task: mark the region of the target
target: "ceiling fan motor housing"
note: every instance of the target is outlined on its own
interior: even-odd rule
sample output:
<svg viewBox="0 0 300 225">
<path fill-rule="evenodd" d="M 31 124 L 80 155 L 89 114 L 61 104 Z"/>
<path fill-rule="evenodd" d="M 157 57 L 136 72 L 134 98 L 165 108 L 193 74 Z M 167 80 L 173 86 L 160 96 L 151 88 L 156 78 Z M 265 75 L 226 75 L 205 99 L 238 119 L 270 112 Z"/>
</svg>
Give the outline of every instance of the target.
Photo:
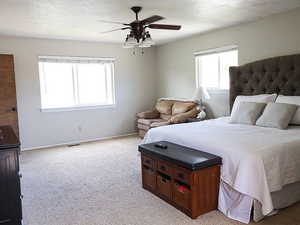
<svg viewBox="0 0 300 225">
<path fill-rule="evenodd" d="M 133 6 L 135 7 L 131 7 L 131 10 L 135 12 L 137 14 L 141 11 L 142 7 L 138 6 Z"/>
<path fill-rule="evenodd" d="M 141 40 L 144 34 L 144 29 L 143 24 L 138 21 L 134 22 L 131 25 L 132 29 L 131 29 L 135 38 L 136 38 L 139 43 L 140 38 Z"/>
</svg>

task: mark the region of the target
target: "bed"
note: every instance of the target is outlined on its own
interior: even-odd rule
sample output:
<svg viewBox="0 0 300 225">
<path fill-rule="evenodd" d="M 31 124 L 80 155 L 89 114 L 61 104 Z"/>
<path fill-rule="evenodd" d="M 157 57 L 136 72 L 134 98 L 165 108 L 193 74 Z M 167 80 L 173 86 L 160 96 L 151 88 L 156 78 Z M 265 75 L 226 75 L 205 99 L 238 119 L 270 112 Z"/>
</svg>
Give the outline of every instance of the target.
<svg viewBox="0 0 300 225">
<path fill-rule="evenodd" d="M 230 124 L 228 116 L 216 119 L 193 123 L 173 125 L 152 129 L 145 135 L 144 143 L 164 140 L 201 150 L 221 156 L 223 160 L 221 171 L 221 180 L 219 196 L 219 210 L 229 217 L 249 224 L 253 211 L 253 220 L 258 221 L 267 215 L 275 214 L 276 210 L 290 205 L 300 200 L 300 126 L 291 126 L 286 130 L 238 124 Z M 238 95 L 247 95 L 270 94 L 274 93 L 291 96 L 300 94 L 300 55 L 290 55 L 261 60 L 241 66 L 230 68 L 230 107 L 232 107 L 235 99 Z"/>
</svg>

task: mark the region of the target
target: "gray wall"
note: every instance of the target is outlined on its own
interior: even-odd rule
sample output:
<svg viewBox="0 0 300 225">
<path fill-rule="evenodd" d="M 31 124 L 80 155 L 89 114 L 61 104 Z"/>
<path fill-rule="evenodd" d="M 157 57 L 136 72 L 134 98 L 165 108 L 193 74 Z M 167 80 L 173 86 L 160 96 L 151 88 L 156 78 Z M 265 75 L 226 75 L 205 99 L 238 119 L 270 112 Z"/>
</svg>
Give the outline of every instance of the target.
<svg viewBox="0 0 300 225">
<path fill-rule="evenodd" d="M 177 97 L 188 98 L 192 96 L 196 85 L 195 78 L 195 66 L 193 53 L 200 50 L 203 50 L 235 44 L 239 46 L 239 65 L 256 60 L 275 56 L 300 53 L 300 9 L 298 9 L 287 13 L 276 15 L 255 22 L 232 27 L 201 35 L 196 36 L 167 44 L 158 47 L 157 51 L 158 85 L 158 95 L 161 97 Z M 206 102 L 211 112 L 210 116 L 218 117 L 219 116 L 228 115 L 229 110 L 228 93 L 224 92 L 222 93 L 211 93 L 212 98 Z"/>
<path fill-rule="evenodd" d="M 9 53 L 14 54 L 15 62 L 15 68 L 20 134 L 22 148 L 30 148 L 93 139 L 126 134 L 135 132 L 135 114 L 140 111 L 148 108 L 154 104 L 156 97 L 156 91 L 155 74 L 152 69 L 155 68 L 155 48 L 148 48 L 143 56 L 138 53 L 133 57 L 131 50 L 123 49 L 121 45 L 74 41 L 47 40 L 5 37 L 0 37 L 0 53 Z M 40 93 L 37 56 L 41 55 L 108 57 L 116 57 L 115 69 L 116 108 L 111 108 L 63 112 L 40 112 Z"/>
</svg>

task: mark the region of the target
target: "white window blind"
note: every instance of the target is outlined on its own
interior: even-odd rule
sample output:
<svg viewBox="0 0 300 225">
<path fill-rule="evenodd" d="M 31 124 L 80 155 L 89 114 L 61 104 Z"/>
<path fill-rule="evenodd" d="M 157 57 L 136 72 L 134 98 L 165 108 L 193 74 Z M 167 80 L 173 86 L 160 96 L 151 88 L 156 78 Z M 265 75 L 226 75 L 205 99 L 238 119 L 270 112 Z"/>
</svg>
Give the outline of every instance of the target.
<svg viewBox="0 0 300 225">
<path fill-rule="evenodd" d="M 41 109 L 77 108 L 81 107 L 94 106 L 112 105 L 115 103 L 114 96 L 114 60 L 109 58 L 68 57 L 39 56 L 39 68 L 41 97 Z"/>
<path fill-rule="evenodd" d="M 229 89 L 229 66 L 238 66 L 238 51 L 237 46 L 229 46 L 195 53 L 196 73 L 196 77 L 197 87 L 201 86 L 212 89 Z"/>
</svg>

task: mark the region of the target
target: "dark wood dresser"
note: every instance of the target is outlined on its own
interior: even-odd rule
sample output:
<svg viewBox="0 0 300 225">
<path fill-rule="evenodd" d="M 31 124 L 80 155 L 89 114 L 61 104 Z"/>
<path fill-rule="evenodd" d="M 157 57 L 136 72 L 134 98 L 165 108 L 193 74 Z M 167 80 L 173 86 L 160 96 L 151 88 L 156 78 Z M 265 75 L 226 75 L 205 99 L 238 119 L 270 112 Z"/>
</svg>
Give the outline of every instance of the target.
<svg viewBox="0 0 300 225">
<path fill-rule="evenodd" d="M 21 225 L 22 223 L 21 191 L 20 186 L 20 178 L 21 176 L 19 170 L 19 161 L 20 143 L 13 130 L 10 126 L 0 126 L 0 225 Z"/>
<path fill-rule="evenodd" d="M 220 167 L 222 160 L 220 157 L 207 153 L 168 142 L 163 141 L 140 145 L 139 150 L 141 153 L 142 177 L 143 187 L 169 203 L 189 216 L 193 219 L 197 218 L 200 215 L 216 209 L 218 201 L 218 196 L 220 177 Z"/>
</svg>

